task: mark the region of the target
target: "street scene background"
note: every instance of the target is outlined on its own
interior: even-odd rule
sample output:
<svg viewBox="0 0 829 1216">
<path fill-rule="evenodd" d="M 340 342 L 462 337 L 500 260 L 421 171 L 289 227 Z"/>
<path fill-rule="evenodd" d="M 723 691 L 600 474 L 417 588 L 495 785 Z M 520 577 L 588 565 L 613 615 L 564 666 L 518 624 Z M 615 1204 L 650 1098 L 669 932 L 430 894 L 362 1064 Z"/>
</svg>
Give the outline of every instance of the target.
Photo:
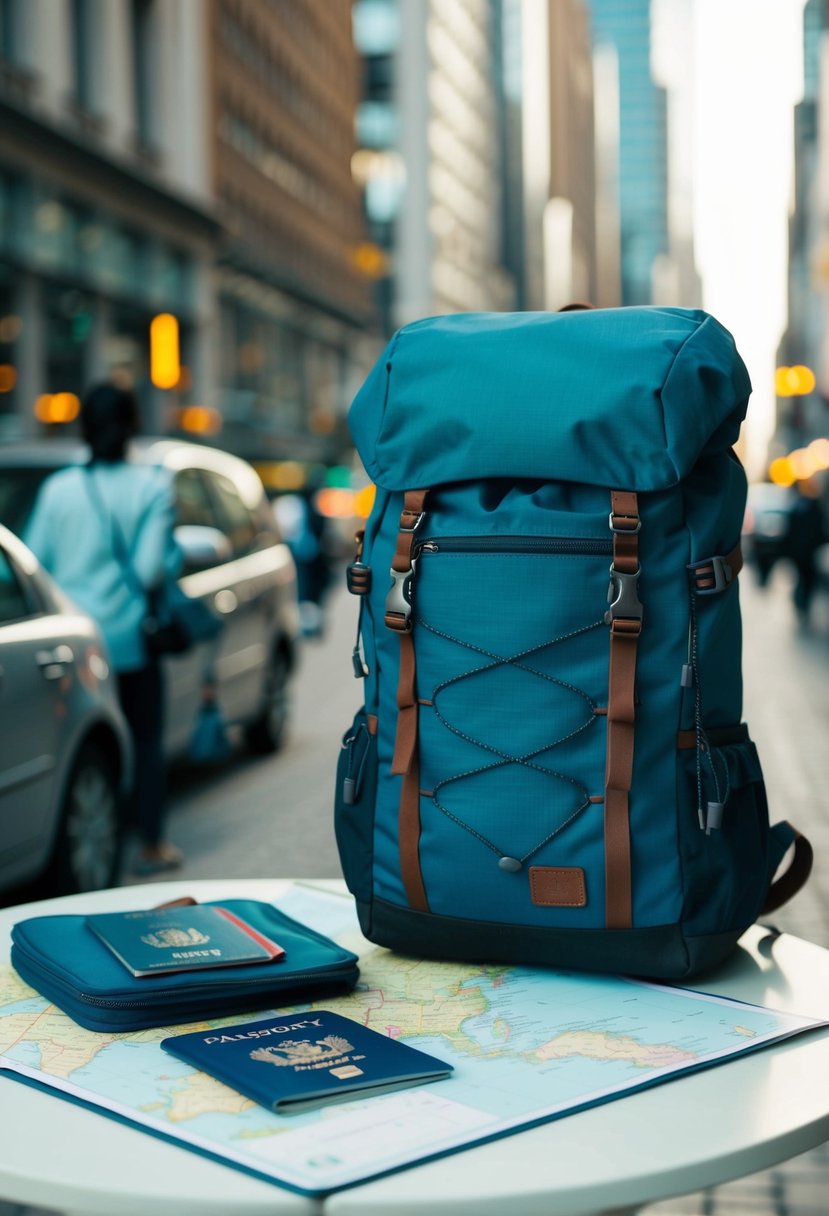
<svg viewBox="0 0 829 1216">
<path fill-rule="evenodd" d="M 334 775 L 340 741 L 362 697 L 351 663 L 358 604 L 343 588 L 347 547 L 371 507 L 372 488 L 352 449 L 346 415 L 355 392 L 395 328 L 422 317 L 449 312 L 554 310 L 569 304 L 706 308 L 733 332 L 755 387 L 738 449 L 751 481 L 740 586 L 744 615 L 745 716 L 763 763 L 772 820 L 788 818 L 813 841 L 817 861 L 807 888 L 773 918 L 778 927 L 829 947 L 829 809 L 826 768 L 829 715 L 829 244 L 829 7 L 819 0 L 0 0 L 0 523 L 22 532 L 34 490 L 18 497 L 16 471 L 55 467 L 64 440 L 77 441 L 82 397 L 101 379 L 135 392 L 144 434 L 198 445 L 208 463 L 228 452 L 252 467 L 297 568 L 297 664 L 287 687 L 288 729 L 263 720 L 231 727 L 231 753 L 217 764 L 195 765 L 170 755 L 167 835 L 184 853 L 176 884 L 214 877 L 339 877 L 332 818 Z M 829 1156 L 824 1148 L 758 1176 L 648 1209 L 653 1216 L 827 1216 Z M 0 687 L 0 775 L 16 759 L 8 678 Z M 241 562 L 252 556 L 227 524 L 225 539 Z M 31 896 L 29 886 L 0 890 L 4 904 Z M 142 879 L 127 864 L 119 880 L 140 892 Z M 174 726 L 186 742 L 193 711 Z"/>
</svg>

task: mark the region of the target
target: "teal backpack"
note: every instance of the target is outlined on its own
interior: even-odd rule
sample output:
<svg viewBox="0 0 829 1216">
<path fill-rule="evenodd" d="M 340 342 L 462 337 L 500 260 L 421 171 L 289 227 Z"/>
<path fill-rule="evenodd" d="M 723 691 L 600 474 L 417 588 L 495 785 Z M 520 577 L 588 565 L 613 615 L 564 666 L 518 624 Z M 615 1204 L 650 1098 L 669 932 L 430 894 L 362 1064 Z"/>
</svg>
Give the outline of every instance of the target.
<svg viewBox="0 0 829 1216">
<path fill-rule="evenodd" d="M 740 535 L 746 496 L 745 474 L 733 451 L 750 392 L 749 376 L 728 332 L 705 312 L 668 308 L 440 316 L 408 325 L 395 335 L 353 403 L 348 422 L 364 466 L 378 490 L 348 578 L 361 606 L 354 672 L 365 681 L 365 703 L 343 740 L 337 775 L 336 832 L 343 870 L 368 939 L 406 953 L 435 958 L 515 962 L 669 978 L 685 977 L 721 962 L 749 924 L 799 890 L 811 867 L 810 844 L 785 821 L 770 828 L 761 767 L 741 715 Z M 792 843 L 793 861 L 776 882 L 774 871 Z"/>
</svg>

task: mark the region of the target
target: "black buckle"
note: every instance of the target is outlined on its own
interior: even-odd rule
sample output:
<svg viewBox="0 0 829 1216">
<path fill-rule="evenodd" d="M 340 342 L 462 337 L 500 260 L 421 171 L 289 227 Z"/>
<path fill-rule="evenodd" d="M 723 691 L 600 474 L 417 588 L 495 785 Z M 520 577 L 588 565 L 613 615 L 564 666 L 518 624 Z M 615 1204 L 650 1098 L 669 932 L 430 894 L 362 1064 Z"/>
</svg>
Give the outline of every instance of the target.
<svg viewBox="0 0 829 1216">
<path fill-rule="evenodd" d="M 725 557 L 718 555 L 686 566 L 691 571 L 694 579 L 694 589 L 698 595 L 711 595 L 719 593 L 726 589 L 733 582 L 734 573 L 730 564 Z M 713 586 L 700 586 L 700 580 L 707 581 L 713 580 Z"/>
<path fill-rule="evenodd" d="M 415 573 L 415 563 L 414 559 L 408 571 L 401 572 L 392 568 L 390 572 L 392 583 L 387 595 L 385 603 L 385 623 L 388 628 L 398 632 L 409 632 L 411 628 L 412 581 Z"/>
<path fill-rule="evenodd" d="M 355 595 L 367 595 L 371 589 L 371 568 L 358 560 L 348 564 L 346 571 L 346 582 L 348 591 Z"/>
<path fill-rule="evenodd" d="M 610 624 L 617 619 L 637 620 L 641 622 L 643 617 L 643 607 L 638 596 L 638 583 L 640 571 L 638 567 L 635 573 L 625 573 L 611 566 L 610 571 L 610 583 L 608 591 L 608 608 L 604 616 L 605 623 Z"/>
</svg>

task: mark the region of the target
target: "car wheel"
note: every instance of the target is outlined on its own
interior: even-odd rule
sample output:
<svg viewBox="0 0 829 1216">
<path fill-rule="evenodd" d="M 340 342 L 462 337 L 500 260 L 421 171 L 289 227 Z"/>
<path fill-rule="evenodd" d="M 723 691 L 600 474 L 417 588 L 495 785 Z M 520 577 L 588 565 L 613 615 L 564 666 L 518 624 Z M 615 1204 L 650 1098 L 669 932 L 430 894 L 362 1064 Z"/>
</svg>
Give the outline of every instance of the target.
<svg viewBox="0 0 829 1216">
<path fill-rule="evenodd" d="M 114 763 L 100 746 L 90 742 L 83 746 L 74 763 L 65 792 L 60 826 L 51 864 L 46 879 L 54 893 L 65 894 L 102 889 L 114 884 L 118 877 L 122 833 L 119 785 Z"/>
<path fill-rule="evenodd" d="M 289 717 L 289 668 L 287 659 L 283 651 L 277 651 L 272 658 L 266 678 L 265 705 L 260 715 L 246 728 L 245 737 L 249 750 L 255 754 L 268 754 L 278 751 L 283 744 L 287 729 Z"/>
</svg>

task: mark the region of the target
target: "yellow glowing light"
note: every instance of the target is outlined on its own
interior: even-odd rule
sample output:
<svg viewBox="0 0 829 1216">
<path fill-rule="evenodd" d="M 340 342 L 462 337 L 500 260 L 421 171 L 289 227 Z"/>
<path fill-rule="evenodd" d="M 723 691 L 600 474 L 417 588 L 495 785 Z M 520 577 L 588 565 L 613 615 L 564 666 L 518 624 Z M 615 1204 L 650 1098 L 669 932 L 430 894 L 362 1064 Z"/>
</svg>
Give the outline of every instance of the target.
<svg viewBox="0 0 829 1216">
<path fill-rule="evenodd" d="M 817 471 L 829 469 L 829 438 L 822 437 L 812 441 L 808 446 L 808 450 L 812 457 Z"/>
<path fill-rule="evenodd" d="M 17 382 L 17 372 L 14 366 L 10 364 L 0 364 L 0 394 L 11 392 L 14 388 Z"/>
<path fill-rule="evenodd" d="M 792 467 L 791 463 L 787 457 L 779 457 L 772 461 L 769 468 L 769 478 L 774 484 L 785 487 L 792 486 L 796 480 L 796 476 Z"/>
<path fill-rule="evenodd" d="M 775 389 L 777 396 L 786 397 L 806 395 L 812 392 L 817 384 L 814 372 L 802 364 L 789 367 L 780 367 L 775 370 Z"/>
<path fill-rule="evenodd" d="M 39 421 L 45 424 L 66 424 L 76 420 L 80 411 L 80 400 L 77 395 L 69 392 L 60 392 L 55 394 L 43 394 L 36 399 L 34 409 L 35 415 Z"/>
<path fill-rule="evenodd" d="M 155 316 L 150 324 L 150 374 L 153 385 L 161 389 L 170 389 L 178 386 L 181 375 L 181 369 L 179 347 L 179 322 L 173 314 L 165 313 Z"/>
<path fill-rule="evenodd" d="M 214 434 L 221 430 L 222 424 L 222 417 L 218 410 L 212 407 L 193 405 L 182 408 L 179 418 L 180 429 L 197 434 Z"/>
<path fill-rule="evenodd" d="M 797 381 L 798 386 L 795 391 L 795 395 L 806 395 L 814 391 L 816 384 L 816 378 L 815 374 L 809 367 L 802 365 L 795 365 L 791 370 Z"/>
<path fill-rule="evenodd" d="M 280 462 L 266 462 L 256 463 L 255 467 L 264 485 L 269 489 L 285 492 L 300 490 L 306 483 L 306 472 L 303 464 L 293 461 L 282 461 Z"/>
<path fill-rule="evenodd" d="M 806 448 L 801 448 L 793 451 L 788 455 L 788 460 L 794 475 L 797 480 L 802 480 L 810 478 L 818 470 L 812 454 Z"/>
<path fill-rule="evenodd" d="M 353 264 L 359 272 L 367 278 L 376 280 L 385 277 L 389 272 L 389 257 L 381 247 L 371 242 L 363 242 L 354 248 L 351 255 Z"/>
<path fill-rule="evenodd" d="M 357 491 L 354 496 L 354 514 L 360 518 L 368 518 L 374 504 L 376 493 L 376 488 L 373 484 L 369 484 Z"/>
<path fill-rule="evenodd" d="M 325 487 L 318 492 L 315 500 L 317 508 L 322 515 L 328 518 L 350 518 L 354 513 L 354 494 L 351 490 L 335 487 Z"/>
</svg>

